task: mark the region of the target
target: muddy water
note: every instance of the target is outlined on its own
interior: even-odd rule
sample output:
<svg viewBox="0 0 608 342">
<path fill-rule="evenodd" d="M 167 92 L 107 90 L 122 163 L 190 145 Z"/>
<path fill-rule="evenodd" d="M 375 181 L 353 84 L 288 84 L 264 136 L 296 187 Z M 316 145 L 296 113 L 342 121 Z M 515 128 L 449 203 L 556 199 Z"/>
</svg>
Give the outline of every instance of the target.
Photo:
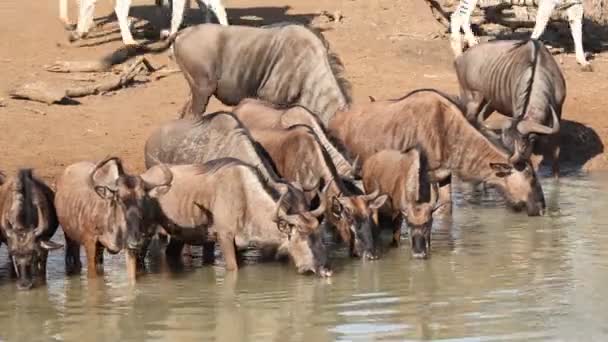
<svg viewBox="0 0 608 342">
<path fill-rule="evenodd" d="M 608 308 L 604 297 L 608 292 L 608 175 L 563 178 L 558 185 L 548 178 L 543 181 L 550 214 L 541 218 L 530 218 L 503 210 L 495 196 L 472 191 L 466 186 L 458 187 L 456 207 L 452 221 L 436 222 L 433 235 L 432 258 L 426 261 L 410 260 L 408 245 L 386 251 L 382 260 L 372 262 L 350 261 L 341 249 L 334 253 L 335 276 L 330 280 L 297 275 L 291 267 L 274 263 L 247 265 L 236 274 L 226 274 L 221 265 L 201 267 L 197 259 L 180 271 L 164 272 L 152 260 L 151 271 L 133 288 L 126 283 L 122 255 L 106 257 L 106 276 L 92 283 L 85 276 L 65 278 L 61 252 L 54 253 L 50 261 L 48 286 L 20 293 L 8 279 L 5 247 L 0 254 L 0 340 L 29 341 L 67 340 L 102 341 L 152 340 L 177 341 L 233 341 L 418 340 L 425 339 L 459 341 L 530 340 L 605 340 L 608 333 Z"/>
</svg>

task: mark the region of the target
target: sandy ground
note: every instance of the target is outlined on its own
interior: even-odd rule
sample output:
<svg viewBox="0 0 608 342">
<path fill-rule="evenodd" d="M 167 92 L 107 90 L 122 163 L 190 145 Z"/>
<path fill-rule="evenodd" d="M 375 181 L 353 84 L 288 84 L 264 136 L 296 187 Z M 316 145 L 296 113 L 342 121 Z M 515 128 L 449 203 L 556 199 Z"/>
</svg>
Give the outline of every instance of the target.
<svg viewBox="0 0 608 342">
<path fill-rule="evenodd" d="M 75 45 L 67 43 L 67 35 L 58 19 L 58 5 L 56 1 L 32 1 L 2 0 L 0 4 L 1 27 L 0 32 L 0 98 L 4 98 L 0 107 L 0 169 L 11 172 L 20 167 L 33 167 L 40 176 L 52 182 L 65 166 L 80 160 L 95 160 L 111 154 L 121 156 L 131 170 L 143 170 L 143 145 L 148 134 L 159 124 L 174 117 L 188 95 L 187 84 L 180 74 L 103 95 L 82 98 L 80 105 L 47 105 L 33 102 L 9 99 L 7 92 L 17 84 L 41 79 L 52 84 L 73 83 L 73 75 L 49 73 L 42 67 L 57 60 L 83 60 L 96 58 L 122 45 L 110 1 L 98 1 L 96 18 L 107 17 L 110 22 L 92 31 L 94 38 Z M 397 97 L 417 88 L 432 87 L 456 94 L 458 87 L 452 67 L 452 57 L 447 39 L 435 36 L 444 30 L 433 18 L 423 0 L 332 0 L 305 1 L 301 0 L 225 0 L 230 21 L 234 24 L 255 25 L 291 20 L 308 23 L 321 11 L 340 12 L 344 17 L 339 23 L 329 23 L 324 33 L 345 64 L 347 76 L 353 85 L 355 102 L 368 101 L 368 94 L 379 99 Z M 565 160 L 574 160 L 585 170 L 607 169 L 608 160 L 603 152 L 603 145 L 608 137 L 608 125 L 604 117 L 604 108 L 608 102 L 608 64 L 605 56 L 595 56 L 593 73 L 580 72 L 574 60 L 574 54 L 557 55 L 567 79 L 568 95 L 563 115 L 566 134 L 562 141 Z M 130 14 L 134 17 L 160 22 L 152 0 L 136 0 Z M 166 53 L 149 58 L 156 67 L 167 63 L 170 68 L 175 66 Z M 209 111 L 224 107 L 213 99 Z M 195 22 L 203 17 L 195 15 L 190 19 Z M 75 10 L 72 4 L 71 13 L 74 18 Z"/>
</svg>

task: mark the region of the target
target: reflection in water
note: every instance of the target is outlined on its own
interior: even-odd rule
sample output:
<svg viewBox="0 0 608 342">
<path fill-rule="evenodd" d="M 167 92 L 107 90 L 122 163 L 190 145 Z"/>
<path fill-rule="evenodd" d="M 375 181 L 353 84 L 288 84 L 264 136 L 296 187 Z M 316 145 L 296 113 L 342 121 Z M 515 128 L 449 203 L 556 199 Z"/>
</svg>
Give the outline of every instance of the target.
<svg viewBox="0 0 608 342">
<path fill-rule="evenodd" d="M 406 243 L 397 249 L 387 249 L 380 261 L 367 262 L 345 258 L 342 250 L 334 254 L 335 276 L 329 280 L 297 275 L 292 268 L 278 263 L 247 265 L 235 273 L 225 273 L 220 260 L 216 266 L 201 266 L 199 259 L 179 271 L 167 271 L 152 262 L 152 272 L 140 278 L 136 286 L 128 285 L 121 255 L 107 257 L 106 274 L 96 281 L 88 280 L 85 275 L 65 277 L 62 251 L 51 253 L 48 285 L 28 292 L 17 291 L 9 278 L 5 247 L 0 249 L 0 340 L 18 341 L 79 340 L 247 341 L 404 340 L 494 341 L 499 340 L 599 340 L 608 334 L 607 309 L 602 305 L 608 282 L 608 211 L 608 174 L 599 176 L 564 178 L 557 182 L 547 178 L 543 183 L 548 207 L 548 216 L 535 218 L 509 213 L 494 193 L 462 184 L 456 187 L 454 218 L 434 223 L 432 257 L 428 260 L 412 260 Z"/>
</svg>

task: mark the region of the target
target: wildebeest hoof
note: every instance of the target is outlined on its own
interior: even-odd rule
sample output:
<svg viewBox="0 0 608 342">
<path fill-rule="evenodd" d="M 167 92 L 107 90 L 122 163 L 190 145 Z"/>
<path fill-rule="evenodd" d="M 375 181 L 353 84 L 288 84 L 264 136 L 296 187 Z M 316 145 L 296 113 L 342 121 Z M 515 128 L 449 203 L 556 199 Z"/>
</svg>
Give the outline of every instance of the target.
<svg viewBox="0 0 608 342">
<path fill-rule="evenodd" d="M 166 29 L 162 30 L 161 30 L 160 34 L 160 38 L 163 40 L 167 39 L 170 35 L 170 31 Z"/>
</svg>

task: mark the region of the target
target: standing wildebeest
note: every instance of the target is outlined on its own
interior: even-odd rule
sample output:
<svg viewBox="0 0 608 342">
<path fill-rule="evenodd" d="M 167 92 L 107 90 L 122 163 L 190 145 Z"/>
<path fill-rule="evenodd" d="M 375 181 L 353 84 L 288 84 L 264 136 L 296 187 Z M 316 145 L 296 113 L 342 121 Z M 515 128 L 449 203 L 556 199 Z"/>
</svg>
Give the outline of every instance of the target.
<svg viewBox="0 0 608 342">
<path fill-rule="evenodd" d="M 327 134 L 323 125 L 317 116 L 316 116 L 307 109 L 298 105 L 287 108 L 276 108 L 271 103 L 261 100 L 248 98 L 240 102 L 233 110 L 234 115 L 249 129 L 265 129 L 286 128 L 298 124 L 302 124 L 311 127 L 320 141 L 322 146 L 329 154 L 340 175 L 347 178 L 356 176 L 356 160 L 351 163 L 344 147 L 339 145 L 337 141 L 333 140 Z"/>
<path fill-rule="evenodd" d="M 428 164 L 423 150 L 416 146 L 404 152 L 393 150 L 383 150 L 369 157 L 362 166 L 362 175 L 366 190 L 374 189 L 390 196 L 386 205 L 382 208 L 381 213 L 389 217 L 393 225 L 393 245 L 398 247 L 402 228 L 406 223 L 409 229 L 409 237 L 412 254 L 415 258 L 426 258 L 431 246 L 431 231 L 433 219 L 432 214 L 437 209 L 436 200 L 428 174 Z"/>
<path fill-rule="evenodd" d="M 235 116 L 227 112 L 216 112 L 194 120 L 184 119 L 173 120 L 163 125 L 153 132 L 148 138 L 145 145 L 145 158 L 146 168 L 150 168 L 160 162 L 173 165 L 184 164 L 201 164 L 215 159 L 226 158 L 235 158 L 258 168 L 268 185 L 280 193 L 286 193 L 286 200 L 295 205 L 290 208 L 292 214 L 308 211 L 308 203 L 303 191 L 299 188 L 299 184 L 291 184 L 279 178 L 271 158 L 261 145 L 253 140 L 248 131 Z M 181 249 L 179 241 L 172 239 L 168 252 L 173 255 Z M 203 247 L 206 254 L 213 250 L 213 243 Z"/>
<path fill-rule="evenodd" d="M 327 264 L 327 254 L 321 240 L 317 217 L 324 213 L 324 200 L 315 211 L 300 212 L 296 214 L 288 214 L 292 205 L 296 205 L 267 184 L 258 169 L 233 158 L 224 158 L 207 162 L 201 165 L 182 165 L 172 166 L 173 181 L 171 189 L 158 200 L 162 218 L 158 222 L 170 236 L 189 244 L 204 244 L 209 241 L 218 241 L 223 254 L 227 271 L 237 270 L 236 248 L 245 248 L 251 245 L 289 255 L 300 273 L 311 271 L 321 276 L 330 276 L 331 272 Z M 161 174 L 160 166 L 153 166 L 145 174 Z"/>
<path fill-rule="evenodd" d="M 370 156 L 383 149 L 405 150 L 418 144 L 426 153 L 433 181 L 440 181 L 439 196 L 440 205 L 450 200 L 450 175 L 454 174 L 465 181 L 484 182 L 499 189 L 504 195 L 508 203 L 517 211 L 526 207 L 528 215 L 541 215 L 545 207 L 543 191 L 529 160 L 512 162 L 509 153 L 493 143 L 468 122 L 456 102 L 436 90 L 421 89 L 412 92 L 401 99 L 371 102 L 361 108 L 347 112 L 338 112 L 329 125 L 329 132 L 344 143 L 351 152 L 358 155 L 364 163 Z"/>
<path fill-rule="evenodd" d="M 190 102 L 183 109 L 182 116 L 191 113 L 195 115 L 204 113 L 209 99 L 213 95 L 226 105 L 235 106 L 243 99 L 249 97 L 259 98 L 278 105 L 301 105 L 312 111 L 326 124 L 336 111 L 347 108 L 350 103 L 349 84 L 341 75 L 342 65 L 337 56 L 330 51 L 328 44 L 323 36 L 299 24 L 289 23 L 280 23 L 261 28 L 238 26 L 224 26 L 208 24 L 199 25 L 182 30 L 175 39 L 174 48 L 174 56 L 190 87 L 191 93 Z"/>
<path fill-rule="evenodd" d="M 156 208 L 154 199 L 169 190 L 171 181 L 171 174 L 165 166 L 161 168 L 164 172 L 162 177 L 151 179 L 125 173 L 120 158 L 110 157 L 96 164 L 88 162 L 80 162 L 68 166 L 57 182 L 57 191 L 55 202 L 59 221 L 65 233 L 66 247 L 65 263 L 68 274 L 80 270 L 80 245 L 84 245 L 87 258 L 88 277 L 95 277 L 103 272 L 103 254 L 104 248 L 114 255 L 124 249 L 129 279 L 134 280 L 136 276 L 136 262 L 137 254 L 147 237 L 155 233 L 147 230 Z"/>
<path fill-rule="evenodd" d="M 513 118 L 502 130 L 502 139 L 504 144 L 513 151 L 512 162 L 529 158 L 537 135 L 548 135 L 545 141 L 553 162 L 553 174 L 558 177 L 559 169 L 559 123 L 566 94 L 566 84 L 561 71 L 554 58 L 543 44 L 535 40 L 526 41 L 497 41 L 480 44 L 468 50 L 454 61 L 461 90 L 461 100 L 466 109 L 467 119 L 474 124 L 477 119 L 479 124 L 495 110 Z M 479 110 L 489 102 L 488 110 Z M 479 113 L 479 119 L 475 116 Z"/>
<path fill-rule="evenodd" d="M 380 196 L 376 193 L 367 195 L 357 189 L 353 184 L 347 185 L 338 173 L 327 151 L 323 148 L 319 139 L 312 129 L 305 125 L 295 125 L 285 129 L 267 129 L 263 130 L 253 129 L 250 132 L 253 138 L 261 144 L 271 157 L 280 175 L 288 180 L 298 182 L 304 186 L 309 186 L 323 182 L 325 191 L 323 195 L 332 205 L 327 207 L 326 222 L 335 227 L 343 241 L 349 245 L 351 255 L 371 259 L 376 259 L 374 235 L 378 230 L 377 221 L 377 210 L 386 200 L 386 196 Z"/>
<path fill-rule="evenodd" d="M 33 285 L 33 277 L 39 277 L 43 282 L 46 277 L 46 266 L 48 250 L 60 248 L 63 246 L 50 240 L 57 229 L 58 223 L 53 201 L 54 193 L 47 185 L 33 176 L 31 169 L 23 169 L 18 171 L 17 175 L 4 180 L 0 179 L 0 244 L 4 243 L 8 246 L 8 250 L 15 272 L 18 277 L 17 288 L 22 289 L 30 289 Z"/>
</svg>

